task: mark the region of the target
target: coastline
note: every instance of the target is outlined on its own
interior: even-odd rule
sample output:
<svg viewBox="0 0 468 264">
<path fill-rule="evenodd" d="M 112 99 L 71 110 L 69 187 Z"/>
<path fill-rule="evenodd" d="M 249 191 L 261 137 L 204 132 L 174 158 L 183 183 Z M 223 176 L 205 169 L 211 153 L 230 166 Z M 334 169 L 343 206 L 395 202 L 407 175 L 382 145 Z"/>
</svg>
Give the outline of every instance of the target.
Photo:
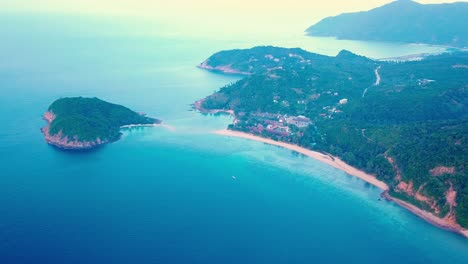
<svg viewBox="0 0 468 264">
<path fill-rule="evenodd" d="M 421 218 L 427 222 L 437 227 L 459 234 L 468 239 L 468 229 L 464 229 L 459 225 L 445 218 L 440 218 L 432 214 L 409 203 L 391 196 L 389 193 L 389 186 L 375 177 L 346 163 L 337 157 L 310 150 L 293 144 L 277 141 L 243 132 L 224 129 L 212 132 L 217 135 L 224 136 L 241 138 L 251 140 L 285 148 L 307 156 L 314 159 L 327 164 L 333 167 L 343 171 L 350 175 L 361 179 L 383 191 L 382 197 L 389 201 L 395 202 L 398 205 L 408 210 L 415 215 Z"/>
<path fill-rule="evenodd" d="M 439 228 L 459 234 L 464 237 L 468 239 L 468 229 L 464 229 L 459 225 L 450 221 L 445 218 L 440 218 L 436 216 L 429 212 L 419 208 L 414 205 L 402 200 L 396 198 L 392 196 L 386 191 L 381 194 L 386 200 L 394 202 L 400 206 L 406 209 L 415 215 L 421 218 L 427 222 Z"/>
<path fill-rule="evenodd" d="M 214 132 L 214 134 L 225 136 L 235 137 L 247 139 L 264 143 L 285 148 L 307 156 L 319 161 L 327 164 L 333 167 L 343 171 L 355 177 L 359 178 L 380 189 L 384 191 L 389 190 L 389 186 L 385 183 L 379 180 L 375 177 L 363 171 L 353 167 L 349 165 L 337 157 L 310 150 L 293 144 L 277 141 L 271 139 L 265 138 L 242 132 L 235 131 L 229 130 L 219 130 Z"/>
<path fill-rule="evenodd" d="M 218 113 L 228 114 L 235 118 L 235 114 L 233 110 L 214 109 L 206 109 L 202 107 L 203 102 L 207 99 L 205 98 L 197 101 L 193 104 L 193 108 L 201 113 L 206 114 L 220 114 Z"/>
<path fill-rule="evenodd" d="M 252 75 L 252 73 L 239 71 L 232 68 L 231 65 L 225 65 L 213 67 L 214 66 L 209 65 L 209 61 L 207 60 L 205 61 L 197 66 L 197 67 L 201 69 L 210 71 L 215 72 L 223 73 L 224 74 L 243 75 Z"/>
<path fill-rule="evenodd" d="M 162 123 L 154 123 L 152 124 L 132 124 L 120 126 L 120 129 L 132 128 L 143 127 L 153 127 L 162 126 Z"/>
<path fill-rule="evenodd" d="M 314 38 L 326 38 L 338 40 L 353 41 L 361 41 L 373 43 L 394 43 L 407 45 L 420 46 L 434 47 L 439 48 L 444 48 L 446 51 L 440 52 L 443 53 L 450 49 L 454 49 L 462 51 L 464 51 L 468 50 L 468 47 L 452 46 L 448 44 L 440 44 L 420 42 L 401 41 L 383 40 L 366 39 L 341 37 L 330 35 L 318 35 L 314 33 L 311 33 L 306 30 L 304 32 L 304 36 Z M 426 54 L 437 54 L 438 52 L 433 53 L 429 52 Z"/>
<path fill-rule="evenodd" d="M 67 150 L 88 150 L 100 147 L 101 146 L 113 142 L 109 140 L 105 139 L 98 138 L 93 141 L 79 141 L 76 137 L 70 138 L 68 136 L 64 136 L 61 131 L 55 135 L 50 135 L 50 127 L 52 123 L 56 117 L 54 113 L 50 111 L 46 111 L 42 118 L 48 123 L 45 127 L 41 128 L 41 132 L 43 133 L 45 141 L 49 144 L 60 149 Z M 130 129 L 140 127 L 149 127 L 164 126 L 161 120 L 155 119 L 155 123 L 149 124 L 132 124 L 121 126 L 120 129 Z M 113 141 L 120 140 L 120 136 L 119 139 Z"/>
<path fill-rule="evenodd" d="M 99 147 L 110 142 L 106 140 L 102 140 L 99 138 L 94 141 L 79 141 L 75 138 L 71 139 L 66 136 L 62 135 L 62 131 L 55 135 L 50 135 L 50 128 L 51 124 L 55 119 L 56 117 L 54 113 L 50 111 L 46 111 L 42 118 L 48 123 L 45 127 L 41 128 L 41 132 L 44 134 L 44 138 L 47 143 L 60 149 L 69 150 L 87 150 Z"/>
</svg>

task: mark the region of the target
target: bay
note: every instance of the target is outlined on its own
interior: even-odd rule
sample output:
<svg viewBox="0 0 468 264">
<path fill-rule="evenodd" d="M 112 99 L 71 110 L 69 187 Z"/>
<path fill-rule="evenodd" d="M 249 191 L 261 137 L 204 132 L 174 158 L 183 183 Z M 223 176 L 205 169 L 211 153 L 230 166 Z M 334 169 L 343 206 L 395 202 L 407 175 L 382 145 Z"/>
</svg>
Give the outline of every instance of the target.
<svg viewBox="0 0 468 264">
<path fill-rule="evenodd" d="M 255 142 L 213 135 L 210 131 L 225 128 L 231 121 L 229 116 L 207 116 L 191 111 L 190 104 L 238 78 L 204 71 L 194 67 L 218 50 L 266 45 L 297 47 L 332 56 L 344 48 L 373 59 L 427 52 L 441 52 L 442 47 L 333 40 L 329 38 L 312 38 L 297 34 L 246 36 L 223 34 L 209 37 L 175 34 L 170 26 L 144 21 L 109 18 L 47 16 L 10 14 L 1 16 L 0 42 L 0 171 L 0 263 L 339 263 L 344 262 L 379 263 L 464 263 L 468 259 L 467 240 L 432 226 L 392 203 L 379 200 L 379 190 L 338 170 L 287 150 Z M 39 129 L 46 124 L 40 117 L 53 100 L 67 96 L 95 96 L 162 119 L 172 128 L 141 128 L 124 131 L 122 140 L 91 152 L 70 153 L 58 150 L 45 144 Z"/>
</svg>

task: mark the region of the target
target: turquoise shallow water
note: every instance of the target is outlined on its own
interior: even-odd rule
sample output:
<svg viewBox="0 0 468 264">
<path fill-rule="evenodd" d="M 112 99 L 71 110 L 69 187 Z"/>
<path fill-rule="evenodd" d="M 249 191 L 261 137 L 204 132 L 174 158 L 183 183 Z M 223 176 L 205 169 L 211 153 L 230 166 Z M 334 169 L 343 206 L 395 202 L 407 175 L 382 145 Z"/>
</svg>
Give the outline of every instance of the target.
<svg viewBox="0 0 468 264">
<path fill-rule="evenodd" d="M 141 27 L 137 24 L 87 18 L 70 18 L 26 16 L 1 16 L 2 23 L 10 26 L 0 28 L 0 121 L 2 126 L 0 140 L 0 263 L 331 263 L 353 262 L 369 263 L 465 263 L 468 258 L 467 240 L 456 235 L 433 227 L 392 203 L 379 200 L 379 190 L 338 170 L 287 150 L 265 144 L 210 134 L 212 130 L 223 128 L 231 121 L 229 117 L 204 116 L 189 110 L 192 103 L 237 78 L 209 73 L 193 67 L 213 53 L 221 49 L 267 44 L 298 46 L 332 55 L 344 47 L 371 57 L 385 57 L 440 50 L 431 47 L 382 43 L 345 42 L 328 39 L 311 39 L 300 36 L 235 40 L 228 37 L 212 38 L 186 38 L 169 34 L 166 29 Z M 50 103 L 59 97 L 78 95 L 99 97 L 163 119 L 176 129 L 144 128 L 125 131 L 122 140 L 92 152 L 74 153 L 60 151 L 45 144 L 39 130 L 44 124 L 40 117 Z"/>
</svg>

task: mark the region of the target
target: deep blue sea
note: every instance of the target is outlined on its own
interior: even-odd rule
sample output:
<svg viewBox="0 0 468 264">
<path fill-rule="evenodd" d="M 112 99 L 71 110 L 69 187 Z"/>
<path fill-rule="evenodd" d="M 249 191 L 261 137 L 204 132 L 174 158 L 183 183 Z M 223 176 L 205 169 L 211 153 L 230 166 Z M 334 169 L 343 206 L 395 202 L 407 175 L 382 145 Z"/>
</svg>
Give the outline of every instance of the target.
<svg viewBox="0 0 468 264">
<path fill-rule="evenodd" d="M 344 48 L 374 58 L 440 51 L 440 47 L 345 41 L 323 38 L 309 38 L 301 35 L 241 38 L 236 36 L 190 37 L 171 33 L 170 29 L 137 21 L 124 21 L 108 18 L 14 15 L 0 16 L 0 214 L 0 263 L 321 263 L 468 263 L 468 240 L 432 226 L 392 203 L 379 200 L 379 190 L 338 170 L 285 149 L 240 139 L 213 135 L 210 131 L 225 128 L 231 120 L 226 116 L 206 116 L 190 111 L 190 104 L 238 78 L 207 72 L 194 67 L 215 52 L 223 49 L 244 48 L 262 44 L 284 45 L 332 55 Z M 39 130 L 45 123 L 41 118 L 43 113 L 54 100 L 65 96 L 95 96 L 162 119 L 173 128 L 142 128 L 125 131 L 121 140 L 94 151 L 75 153 L 61 151 L 47 145 Z"/>
</svg>

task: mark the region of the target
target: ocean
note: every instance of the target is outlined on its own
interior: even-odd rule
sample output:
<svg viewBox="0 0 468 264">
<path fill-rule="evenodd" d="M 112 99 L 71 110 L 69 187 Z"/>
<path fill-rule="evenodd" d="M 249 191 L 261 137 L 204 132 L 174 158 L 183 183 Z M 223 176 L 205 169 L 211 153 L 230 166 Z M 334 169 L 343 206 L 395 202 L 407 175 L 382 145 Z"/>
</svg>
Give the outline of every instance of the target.
<svg viewBox="0 0 468 264">
<path fill-rule="evenodd" d="M 334 56 L 343 48 L 374 59 L 428 52 L 440 52 L 444 48 L 419 45 L 344 41 L 327 38 L 309 38 L 299 34 L 240 37 L 225 35 L 208 37 L 186 36 L 172 32 L 171 28 L 134 21 L 109 18 L 4 14 L 0 19 L 0 82 L 0 249 L 0 263 L 345 263 L 465 263 L 468 259 L 468 240 L 430 225 L 397 205 L 380 199 L 380 191 L 360 180 L 319 162 L 290 151 L 261 143 L 215 135 L 210 132 L 226 127 L 232 121 L 229 116 L 208 116 L 192 111 L 190 104 L 240 77 L 211 73 L 194 67 L 218 50 L 266 45 L 300 47 L 310 51 Z M 124 131 L 121 140 L 93 151 L 81 152 L 61 151 L 46 144 L 39 129 L 46 124 L 40 117 L 54 100 L 69 96 L 95 96 L 162 119 L 171 127 L 139 128 Z"/>
</svg>

